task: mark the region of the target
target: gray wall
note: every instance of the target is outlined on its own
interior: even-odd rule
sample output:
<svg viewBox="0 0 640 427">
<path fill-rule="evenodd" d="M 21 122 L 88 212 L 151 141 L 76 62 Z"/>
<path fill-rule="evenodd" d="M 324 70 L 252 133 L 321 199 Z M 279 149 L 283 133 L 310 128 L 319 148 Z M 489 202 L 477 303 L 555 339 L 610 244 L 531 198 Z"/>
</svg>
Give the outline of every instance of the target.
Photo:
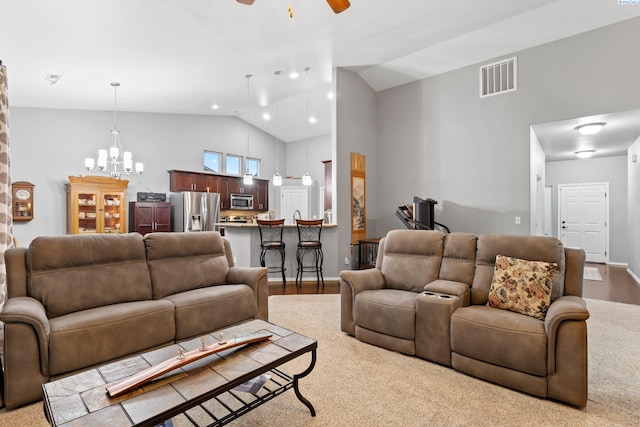
<svg viewBox="0 0 640 427">
<path fill-rule="evenodd" d="M 628 263 L 628 231 L 627 216 L 628 210 L 627 201 L 628 197 L 627 184 L 627 156 L 621 156 L 575 160 L 546 162 L 546 185 L 552 187 L 552 234 L 558 238 L 558 184 L 596 183 L 609 182 L 608 200 L 609 204 L 609 261 L 613 263 Z"/>
<path fill-rule="evenodd" d="M 348 268 L 345 264 L 345 257 L 351 259 L 351 198 L 350 153 L 358 153 L 366 156 L 366 197 L 367 237 L 376 236 L 375 223 L 372 219 L 378 218 L 377 205 L 377 200 L 387 196 L 378 186 L 379 168 L 378 164 L 376 126 L 376 110 L 375 93 L 358 74 L 342 69 L 337 69 L 335 75 L 336 92 L 335 115 L 335 149 L 336 153 L 333 166 L 336 192 L 334 214 L 340 226 L 336 251 L 339 267 Z M 390 159 L 386 159 L 381 163 L 386 164 Z"/>
<path fill-rule="evenodd" d="M 377 234 L 382 235 L 391 228 L 402 228 L 394 215 L 395 207 L 416 195 L 438 199 L 436 219 L 448 225 L 453 231 L 517 233 L 528 234 L 530 229 L 530 125 L 540 123 L 637 108 L 640 97 L 640 55 L 630 54 L 637 51 L 637 41 L 640 36 L 640 19 L 635 19 L 518 52 L 518 91 L 483 99 L 478 96 L 478 66 L 471 66 L 377 93 L 374 105 L 377 109 L 378 165 L 378 215 L 369 219 L 377 222 Z M 516 215 L 522 217 L 522 224 L 518 226 L 513 223 Z M 367 104 L 363 108 L 374 108 Z"/>
<path fill-rule="evenodd" d="M 20 246 L 26 246 L 37 235 L 58 235 L 66 233 L 66 198 L 65 185 L 70 175 L 84 175 L 84 157 L 97 157 L 97 150 L 111 145 L 112 112 L 27 108 L 11 107 L 10 123 L 11 177 L 13 181 L 28 181 L 35 184 L 35 218 L 27 223 L 14 223 L 13 230 Z M 128 200 L 135 200 L 136 192 L 169 192 L 169 178 L 166 170 L 175 169 L 203 171 L 203 153 L 205 149 L 246 156 L 246 123 L 234 117 L 155 114 L 118 112 L 118 123 L 124 147 L 133 152 L 134 160 L 145 162 L 145 174 L 129 177 Z M 275 171 L 276 157 L 275 138 L 251 126 L 250 155 L 261 159 L 261 177 L 269 180 Z M 280 142 L 280 173 L 286 175 L 287 144 Z M 270 187 L 270 201 L 274 201 L 275 191 Z"/>
</svg>

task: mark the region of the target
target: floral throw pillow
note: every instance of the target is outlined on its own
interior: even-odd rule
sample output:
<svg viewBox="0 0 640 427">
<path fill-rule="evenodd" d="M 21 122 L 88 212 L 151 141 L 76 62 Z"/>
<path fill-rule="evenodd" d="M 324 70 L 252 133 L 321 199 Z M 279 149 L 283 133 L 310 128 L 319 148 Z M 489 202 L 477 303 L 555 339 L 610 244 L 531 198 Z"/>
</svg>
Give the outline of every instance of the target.
<svg viewBox="0 0 640 427">
<path fill-rule="evenodd" d="M 512 311 L 543 320 L 550 305 L 553 282 L 553 275 L 557 268 L 557 263 L 551 263 L 539 261 L 529 261 L 497 254 L 491 287 L 489 292 L 487 305 L 493 307 Z"/>
</svg>

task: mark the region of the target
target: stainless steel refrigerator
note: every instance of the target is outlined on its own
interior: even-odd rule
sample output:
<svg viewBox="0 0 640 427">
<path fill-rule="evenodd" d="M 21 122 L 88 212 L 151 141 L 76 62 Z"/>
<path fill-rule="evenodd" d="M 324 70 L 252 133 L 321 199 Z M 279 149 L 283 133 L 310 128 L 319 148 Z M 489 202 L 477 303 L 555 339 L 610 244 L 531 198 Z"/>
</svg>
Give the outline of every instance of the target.
<svg viewBox="0 0 640 427">
<path fill-rule="evenodd" d="M 196 192 L 182 192 L 178 193 L 171 193 L 170 197 L 172 220 L 172 230 L 179 232 L 218 231 L 217 223 L 219 222 L 220 197 L 219 193 Z"/>
</svg>

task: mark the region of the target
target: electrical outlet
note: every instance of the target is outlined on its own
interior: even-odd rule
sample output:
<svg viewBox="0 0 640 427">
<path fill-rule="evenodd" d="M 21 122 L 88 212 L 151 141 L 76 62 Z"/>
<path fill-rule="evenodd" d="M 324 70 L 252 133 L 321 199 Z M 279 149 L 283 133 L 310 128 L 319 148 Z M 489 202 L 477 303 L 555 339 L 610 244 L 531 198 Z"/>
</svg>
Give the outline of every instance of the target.
<svg viewBox="0 0 640 427">
<path fill-rule="evenodd" d="M 234 264 L 238 263 L 237 262 L 237 258 L 238 257 L 234 256 L 233 259 Z"/>
<path fill-rule="evenodd" d="M 345 257 L 344 259 L 344 263 L 345 265 L 349 265 L 350 264 L 350 260 L 349 257 Z"/>
<path fill-rule="evenodd" d="M 520 225 L 521 223 L 521 217 L 517 216 L 515 218 L 515 223 L 516 225 Z"/>
</svg>

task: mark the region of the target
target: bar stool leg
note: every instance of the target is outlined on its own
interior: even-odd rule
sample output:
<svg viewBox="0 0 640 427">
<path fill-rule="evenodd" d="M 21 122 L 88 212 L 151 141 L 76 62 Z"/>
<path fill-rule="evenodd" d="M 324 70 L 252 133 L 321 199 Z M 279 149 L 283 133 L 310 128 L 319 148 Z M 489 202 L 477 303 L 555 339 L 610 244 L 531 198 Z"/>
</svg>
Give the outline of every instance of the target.
<svg viewBox="0 0 640 427">
<path fill-rule="evenodd" d="M 303 256 L 303 252 L 300 248 L 296 252 L 297 267 L 296 276 L 296 280 L 295 282 L 297 287 L 301 287 L 302 277 L 302 268 Z"/>
<path fill-rule="evenodd" d="M 283 285 L 283 287 L 286 287 L 285 267 L 285 252 L 284 248 L 280 248 L 279 250 L 281 257 L 281 270 Z"/>
<path fill-rule="evenodd" d="M 323 252 L 321 248 L 317 249 L 316 250 L 316 271 L 318 282 L 318 284 L 322 283 L 322 287 L 324 288 L 324 283 L 322 267 L 323 267 Z"/>
</svg>

